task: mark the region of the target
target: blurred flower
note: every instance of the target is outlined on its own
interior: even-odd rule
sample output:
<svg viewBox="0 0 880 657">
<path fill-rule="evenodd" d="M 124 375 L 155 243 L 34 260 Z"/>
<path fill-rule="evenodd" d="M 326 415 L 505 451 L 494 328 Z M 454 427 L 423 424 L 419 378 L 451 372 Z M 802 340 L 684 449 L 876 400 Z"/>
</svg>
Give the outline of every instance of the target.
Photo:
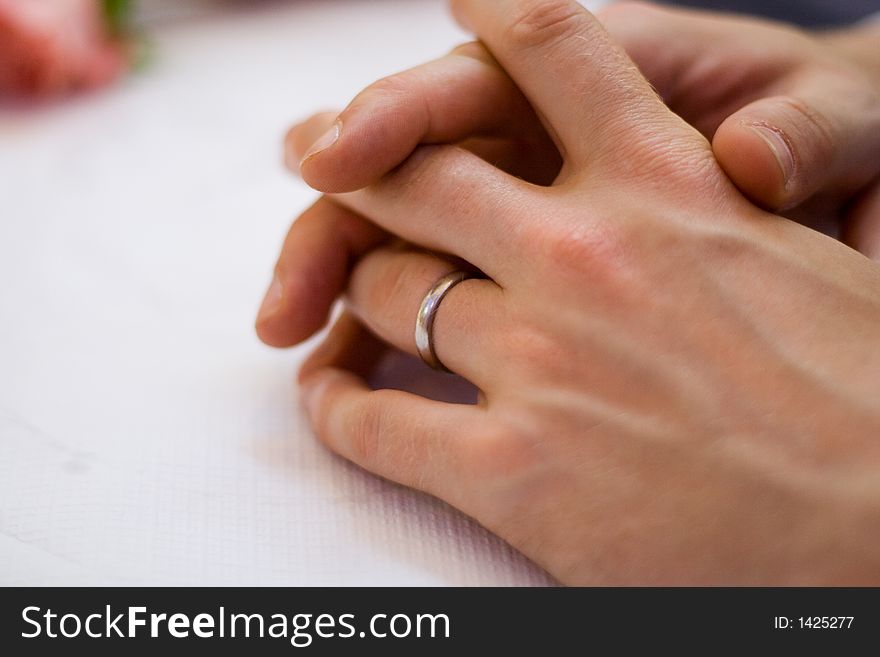
<svg viewBox="0 0 880 657">
<path fill-rule="evenodd" d="M 93 88 L 107 83 L 117 78 L 127 67 L 126 49 L 120 37 L 123 18 L 128 4 L 127 0 L 0 0 L 0 93 L 37 96 L 52 96 L 75 90 Z"/>
</svg>

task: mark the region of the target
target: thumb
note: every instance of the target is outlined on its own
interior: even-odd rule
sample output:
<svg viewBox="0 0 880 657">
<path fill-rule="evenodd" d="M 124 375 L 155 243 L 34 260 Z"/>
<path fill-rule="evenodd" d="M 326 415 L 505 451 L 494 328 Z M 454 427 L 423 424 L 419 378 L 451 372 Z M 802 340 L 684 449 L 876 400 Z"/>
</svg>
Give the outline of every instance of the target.
<svg viewBox="0 0 880 657">
<path fill-rule="evenodd" d="M 759 205 L 772 210 L 787 210 L 820 193 L 842 198 L 859 190 L 880 172 L 880 97 L 872 93 L 870 86 L 854 80 L 844 85 L 836 80 L 826 84 L 819 79 L 801 83 L 787 94 L 765 98 L 751 103 L 725 119 L 715 133 L 712 146 L 718 163 L 741 191 Z"/>
</svg>

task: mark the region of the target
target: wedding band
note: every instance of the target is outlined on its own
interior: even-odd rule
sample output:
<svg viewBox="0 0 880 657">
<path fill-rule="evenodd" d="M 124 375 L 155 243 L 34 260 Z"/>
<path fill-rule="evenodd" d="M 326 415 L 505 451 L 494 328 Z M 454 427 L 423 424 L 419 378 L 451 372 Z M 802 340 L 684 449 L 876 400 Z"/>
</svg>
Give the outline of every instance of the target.
<svg viewBox="0 0 880 657">
<path fill-rule="evenodd" d="M 433 341 L 433 326 L 435 317 L 440 304 L 445 296 L 453 287 L 465 280 L 475 278 L 474 274 L 460 270 L 449 273 L 442 277 L 432 286 L 423 299 L 416 318 L 415 335 L 415 341 L 419 355 L 426 364 L 437 370 L 449 372 L 437 356 Z"/>
</svg>

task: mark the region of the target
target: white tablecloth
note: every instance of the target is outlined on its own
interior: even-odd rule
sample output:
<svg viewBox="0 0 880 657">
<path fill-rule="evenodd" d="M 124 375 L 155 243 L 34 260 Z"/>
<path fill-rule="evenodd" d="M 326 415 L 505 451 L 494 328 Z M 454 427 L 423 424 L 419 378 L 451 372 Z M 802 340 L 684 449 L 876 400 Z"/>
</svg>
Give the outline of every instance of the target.
<svg viewBox="0 0 880 657">
<path fill-rule="evenodd" d="M 311 435 L 297 408 L 294 374 L 309 346 L 281 353 L 259 345 L 251 325 L 281 240 L 291 220 L 315 195 L 282 170 L 280 144 L 286 125 L 316 109 L 338 107 L 375 78 L 439 55 L 463 39 L 439 0 L 310 1 L 253 3 L 152 25 L 153 56 L 149 67 L 110 90 L 39 108 L 0 106 L 0 585 L 108 585 L 543 584 L 550 581 L 542 571 L 466 517 L 435 500 L 375 478 L 328 453 Z"/>
</svg>

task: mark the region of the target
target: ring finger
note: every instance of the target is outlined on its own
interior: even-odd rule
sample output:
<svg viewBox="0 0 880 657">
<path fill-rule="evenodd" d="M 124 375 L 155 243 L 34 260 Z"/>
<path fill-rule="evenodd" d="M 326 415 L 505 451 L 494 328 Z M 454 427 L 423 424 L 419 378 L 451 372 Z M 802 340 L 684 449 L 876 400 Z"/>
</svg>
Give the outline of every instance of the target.
<svg viewBox="0 0 880 657">
<path fill-rule="evenodd" d="M 347 296 L 349 307 L 374 333 L 396 347 L 414 355 L 418 355 L 415 339 L 416 318 L 424 297 L 439 279 L 457 269 L 456 265 L 445 259 L 426 253 L 380 247 L 363 258 L 352 273 Z M 443 299 L 436 313 L 432 333 L 434 351 L 442 364 L 452 371 L 462 375 L 484 391 L 487 380 L 486 374 L 495 370 L 500 357 L 497 337 L 503 325 L 504 310 L 501 288 L 492 281 L 484 279 L 468 279 L 454 286 Z"/>
</svg>

